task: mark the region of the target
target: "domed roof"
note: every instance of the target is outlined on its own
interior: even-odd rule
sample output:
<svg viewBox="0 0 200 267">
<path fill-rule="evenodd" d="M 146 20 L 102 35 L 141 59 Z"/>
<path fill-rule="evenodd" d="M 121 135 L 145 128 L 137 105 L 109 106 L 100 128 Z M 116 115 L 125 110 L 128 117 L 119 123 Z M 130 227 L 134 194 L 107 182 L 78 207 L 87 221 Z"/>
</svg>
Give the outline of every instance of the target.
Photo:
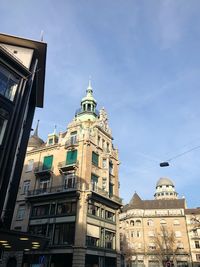
<svg viewBox="0 0 200 267">
<path fill-rule="evenodd" d="M 157 183 L 156 186 L 156 187 L 165 185 L 169 185 L 174 187 L 174 185 L 172 181 L 168 178 L 160 178 Z"/>
<path fill-rule="evenodd" d="M 39 147 L 43 144 L 44 144 L 44 141 L 42 139 L 35 135 L 33 135 L 29 138 L 28 147 L 36 147 L 34 148 Z"/>
<path fill-rule="evenodd" d="M 28 147 L 38 148 L 39 147 L 43 144 L 44 144 L 44 142 L 40 137 L 39 139 L 38 132 L 39 125 L 39 121 L 38 119 L 37 125 L 34 132 L 32 136 L 30 136 L 28 144 Z"/>
<path fill-rule="evenodd" d="M 86 102 L 84 101 L 89 101 L 90 102 L 91 101 L 95 103 L 96 105 L 96 101 L 93 96 L 93 92 L 91 84 L 91 80 L 89 80 L 89 84 L 87 89 L 86 92 L 86 96 L 82 98 L 81 103 Z"/>
</svg>

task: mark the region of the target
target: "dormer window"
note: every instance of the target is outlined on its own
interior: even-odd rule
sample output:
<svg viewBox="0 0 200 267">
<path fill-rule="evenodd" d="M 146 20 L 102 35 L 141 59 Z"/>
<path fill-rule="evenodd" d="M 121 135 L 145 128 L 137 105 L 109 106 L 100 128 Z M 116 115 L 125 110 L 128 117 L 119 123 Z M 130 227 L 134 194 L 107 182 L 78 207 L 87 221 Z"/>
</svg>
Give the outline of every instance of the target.
<svg viewBox="0 0 200 267">
<path fill-rule="evenodd" d="M 53 138 L 51 138 L 48 140 L 48 144 L 51 145 L 53 144 Z"/>
</svg>

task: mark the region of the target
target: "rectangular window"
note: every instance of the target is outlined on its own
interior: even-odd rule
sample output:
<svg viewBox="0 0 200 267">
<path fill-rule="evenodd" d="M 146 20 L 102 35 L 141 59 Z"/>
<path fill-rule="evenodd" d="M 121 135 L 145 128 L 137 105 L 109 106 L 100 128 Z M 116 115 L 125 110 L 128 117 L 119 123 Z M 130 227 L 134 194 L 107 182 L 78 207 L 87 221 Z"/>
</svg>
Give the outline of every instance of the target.
<svg viewBox="0 0 200 267">
<path fill-rule="evenodd" d="M 102 179 L 102 188 L 105 192 L 107 188 L 107 179 L 108 178 L 104 177 Z"/>
<path fill-rule="evenodd" d="M 50 215 L 55 215 L 56 207 L 56 203 L 52 202 L 54 203 L 51 203 L 50 211 Z"/>
<path fill-rule="evenodd" d="M 20 80 L 17 76 L 13 74 L 5 68 L 2 66 L 0 66 L 0 94 L 2 95 L 6 98 L 12 101 L 13 101 L 17 90 L 18 85 L 20 81 Z"/>
<path fill-rule="evenodd" d="M 49 156 L 45 156 L 44 158 L 43 165 L 43 170 L 51 170 L 52 166 L 53 159 L 53 155 Z"/>
<path fill-rule="evenodd" d="M 35 225 L 29 226 L 29 233 L 35 235 L 39 235 L 46 236 L 47 232 L 47 224 L 42 224 L 44 225 Z"/>
<path fill-rule="evenodd" d="M 139 238 L 141 237 L 141 232 L 137 230 L 136 233 L 136 237 Z"/>
<path fill-rule="evenodd" d="M 67 152 L 66 163 L 68 165 L 76 163 L 77 159 L 77 150 L 72 150 Z"/>
<path fill-rule="evenodd" d="M 5 133 L 8 120 L 9 116 L 8 112 L 4 109 L 0 108 L 0 145 L 2 144 L 4 135 Z"/>
<path fill-rule="evenodd" d="M 115 234 L 113 232 L 105 231 L 105 248 L 112 249 L 114 249 L 114 240 Z"/>
<path fill-rule="evenodd" d="M 17 220 L 23 220 L 24 219 L 25 211 L 25 207 L 26 206 L 22 205 L 18 207 L 17 216 Z"/>
<path fill-rule="evenodd" d="M 113 195 L 113 184 L 111 183 L 109 183 L 109 196 L 112 197 Z"/>
<path fill-rule="evenodd" d="M 34 206 L 32 209 L 32 217 L 40 217 L 47 216 L 49 215 L 50 205 L 51 204 L 44 204 L 46 205 Z"/>
<path fill-rule="evenodd" d="M 30 180 L 26 180 L 28 181 L 24 181 L 23 186 L 23 194 L 27 194 L 30 186 Z"/>
<path fill-rule="evenodd" d="M 56 224 L 55 227 L 54 238 L 53 243 L 56 245 L 63 245 L 61 244 L 69 245 L 73 245 L 74 243 L 75 228 L 75 224 L 73 223 L 67 223 L 63 224 Z"/>
<path fill-rule="evenodd" d="M 110 151 L 110 147 L 109 143 L 107 143 L 107 147 L 106 152 L 109 153 Z"/>
<path fill-rule="evenodd" d="M 102 139 L 102 148 L 104 151 L 105 147 L 105 141 L 106 140 Z"/>
<path fill-rule="evenodd" d="M 46 191 L 47 193 L 50 185 L 50 178 L 46 177 L 42 178 L 40 178 L 39 188 L 40 192 L 46 193 Z"/>
<path fill-rule="evenodd" d="M 97 153 L 93 152 L 92 153 L 92 163 L 96 166 L 100 165 L 99 164 L 99 155 Z"/>
<path fill-rule="evenodd" d="M 113 163 L 111 162 L 109 162 L 109 174 L 113 175 Z"/>
<path fill-rule="evenodd" d="M 200 254 L 196 254 L 196 260 L 199 261 L 200 261 Z"/>
<path fill-rule="evenodd" d="M 62 203 L 58 203 L 57 208 L 57 215 L 70 215 L 75 214 L 76 210 L 76 203 L 74 202 L 64 202 Z"/>
<path fill-rule="evenodd" d="M 100 145 L 101 137 L 99 135 L 98 138 L 97 143 L 99 147 Z"/>
<path fill-rule="evenodd" d="M 195 241 L 195 248 L 200 248 L 200 246 L 199 241 Z"/>
<path fill-rule="evenodd" d="M 99 207 L 93 204 L 89 203 L 88 206 L 88 213 L 95 216 L 99 216 L 100 214 L 99 209 L 100 211 Z"/>
<path fill-rule="evenodd" d="M 31 172 L 33 170 L 34 160 L 35 159 L 32 159 L 28 160 L 26 167 L 26 172 Z"/>
<path fill-rule="evenodd" d="M 73 145 L 77 143 L 77 132 L 72 132 L 70 138 L 70 143 Z"/>
<path fill-rule="evenodd" d="M 115 214 L 114 213 L 107 210 L 105 210 L 105 219 L 112 221 L 115 221 Z"/>
<path fill-rule="evenodd" d="M 53 143 L 53 138 L 50 138 L 48 142 L 49 145 L 52 145 Z"/>
<path fill-rule="evenodd" d="M 91 177 L 92 189 L 93 191 L 97 191 L 98 189 L 98 176 L 97 176 L 94 174 L 92 174 Z"/>
<path fill-rule="evenodd" d="M 99 247 L 99 238 L 94 237 L 90 236 L 86 236 L 86 245 L 88 246 L 95 247 Z"/>
<path fill-rule="evenodd" d="M 66 174 L 65 173 L 64 180 L 64 189 L 75 188 L 75 176 L 74 172 L 70 172 Z"/>
</svg>

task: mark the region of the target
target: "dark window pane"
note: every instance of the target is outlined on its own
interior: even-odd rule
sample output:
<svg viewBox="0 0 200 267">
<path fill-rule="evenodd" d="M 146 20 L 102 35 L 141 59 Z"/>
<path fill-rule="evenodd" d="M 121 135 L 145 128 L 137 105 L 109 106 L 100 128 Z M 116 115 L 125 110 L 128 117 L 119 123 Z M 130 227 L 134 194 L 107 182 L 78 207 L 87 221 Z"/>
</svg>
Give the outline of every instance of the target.
<svg viewBox="0 0 200 267">
<path fill-rule="evenodd" d="M 13 101 L 17 90 L 17 85 L 18 87 L 19 81 L 20 81 L 18 77 L 13 74 L 5 68 L 2 66 L 0 66 L 0 94 L 7 98 L 8 99 L 12 101 Z"/>
<path fill-rule="evenodd" d="M 97 153 L 93 152 L 92 153 L 92 163 L 96 166 L 98 166 L 99 156 Z"/>
</svg>

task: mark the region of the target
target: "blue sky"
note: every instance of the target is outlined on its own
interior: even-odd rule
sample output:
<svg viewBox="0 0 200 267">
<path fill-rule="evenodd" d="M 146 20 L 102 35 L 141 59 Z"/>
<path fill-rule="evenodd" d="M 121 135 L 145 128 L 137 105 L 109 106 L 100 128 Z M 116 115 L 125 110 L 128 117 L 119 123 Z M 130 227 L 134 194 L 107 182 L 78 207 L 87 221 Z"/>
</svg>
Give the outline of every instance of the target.
<svg viewBox="0 0 200 267">
<path fill-rule="evenodd" d="M 44 108 L 36 111 L 34 125 L 40 118 L 40 134 L 45 140 L 48 133 L 52 132 L 56 123 L 58 131 L 64 131 L 74 115 L 75 110 L 79 107 L 81 98 L 85 95 L 85 91 L 88 84 L 88 78 L 91 74 L 94 95 L 98 102 L 98 108 L 104 106 L 109 115 L 109 121 L 114 137 L 114 143 L 119 149 L 121 163 L 120 169 L 121 196 L 127 203 L 136 190 L 143 199 L 152 199 L 155 189 L 155 185 L 159 177 L 170 177 L 174 182 L 180 197 L 185 196 L 189 207 L 200 206 L 199 187 L 200 165 L 200 148 L 172 161 L 169 168 L 159 168 L 159 162 L 165 160 L 196 146 L 200 145 L 200 92 L 199 88 L 200 80 L 200 62 L 199 58 L 200 44 L 200 0 L 61 0 L 57 1 L 49 0 L 2 0 L 0 8 L 1 12 L 0 20 L 1 32 L 33 39 L 39 40 L 41 31 L 44 30 L 44 40 L 48 45 Z"/>
</svg>

